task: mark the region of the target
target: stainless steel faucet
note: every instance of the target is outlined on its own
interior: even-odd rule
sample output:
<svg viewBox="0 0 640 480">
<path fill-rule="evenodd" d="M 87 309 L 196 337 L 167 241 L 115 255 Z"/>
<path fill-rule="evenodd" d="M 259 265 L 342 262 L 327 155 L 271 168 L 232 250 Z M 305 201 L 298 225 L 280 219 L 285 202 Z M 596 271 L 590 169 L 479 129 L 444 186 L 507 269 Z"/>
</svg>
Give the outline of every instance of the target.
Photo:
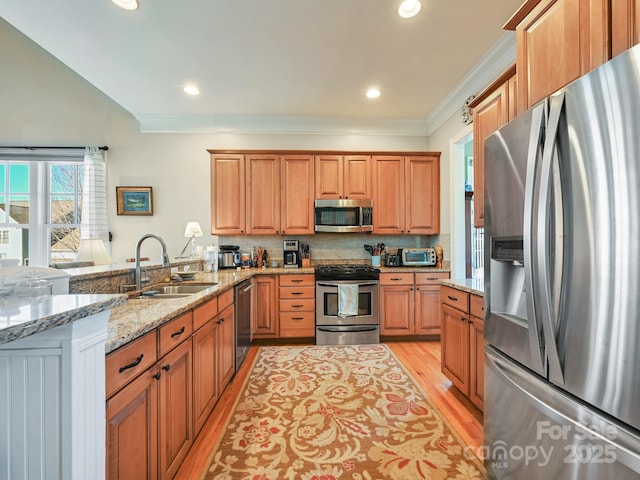
<svg viewBox="0 0 640 480">
<path fill-rule="evenodd" d="M 153 234 L 144 234 L 138 241 L 136 246 L 135 263 L 136 263 L 135 270 L 135 278 L 136 290 L 141 290 L 142 286 L 141 270 L 140 263 L 140 253 L 141 245 L 145 239 L 149 238 L 153 238 L 159 241 L 162 247 L 162 266 L 167 268 L 170 264 L 165 242 L 161 237 Z"/>
</svg>

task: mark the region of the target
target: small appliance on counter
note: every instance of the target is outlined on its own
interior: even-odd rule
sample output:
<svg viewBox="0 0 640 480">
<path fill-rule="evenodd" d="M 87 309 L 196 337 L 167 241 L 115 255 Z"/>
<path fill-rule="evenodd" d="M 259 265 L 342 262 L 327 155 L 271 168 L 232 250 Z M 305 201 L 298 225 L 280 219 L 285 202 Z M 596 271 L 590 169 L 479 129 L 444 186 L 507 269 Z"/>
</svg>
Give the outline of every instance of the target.
<svg viewBox="0 0 640 480">
<path fill-rule="evenodd" d="M 298 240 L 283 240 L 283 268 L 298 268 L 300 265 L 300 261 L 301 257 L 300 252 L 300 244 Z"/>
<path fill-rule="evenodd" d="M 235 268 L 241 264 L 240 254 L 238 252 L 240 246 L 230 245 L 220 245 L 219 249 L 218 258 L 218 269 L 231 269 Z"/>
<path fill-rule="evenodd" d="M 435 266 L 437 261 L 435 248 L 403 248 L 400 255 L 401 259 L 401 266 Z"/>
</svg>

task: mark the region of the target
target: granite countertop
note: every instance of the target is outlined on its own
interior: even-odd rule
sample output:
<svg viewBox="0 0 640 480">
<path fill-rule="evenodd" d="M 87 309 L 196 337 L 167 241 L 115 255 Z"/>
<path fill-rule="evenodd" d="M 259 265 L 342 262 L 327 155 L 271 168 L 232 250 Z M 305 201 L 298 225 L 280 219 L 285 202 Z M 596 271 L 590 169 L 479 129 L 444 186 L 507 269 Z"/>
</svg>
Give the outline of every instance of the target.
<svg viewBox="0 0 640 480">
<path fill-rule="evenodd" d="M 440 281 L 441 284 L 467 292 L 475 295 L 484 296 L 484 278 L 475 278 L 471 279 L 465 278 L 467 279 L 445 279 Z"/>
<path fill-rule="evenodd" d="M 445 266 L 440 268 L 434 267 L 383 267 L 379 267 L 381 273 L 439 273 L 437 272 L 447 273 L 451 270 Z"/>
<path fill-rule="evenodd" d="M 127 300 L 126 295 L 102 294 L 78 294 L 74 295 L 48 295 L 32 298 L 8 297 L 0 301 L 0 344 L 8 343 L 55 327 L 67 324 L 74 321 L 124 304 Z"/>
</svg>

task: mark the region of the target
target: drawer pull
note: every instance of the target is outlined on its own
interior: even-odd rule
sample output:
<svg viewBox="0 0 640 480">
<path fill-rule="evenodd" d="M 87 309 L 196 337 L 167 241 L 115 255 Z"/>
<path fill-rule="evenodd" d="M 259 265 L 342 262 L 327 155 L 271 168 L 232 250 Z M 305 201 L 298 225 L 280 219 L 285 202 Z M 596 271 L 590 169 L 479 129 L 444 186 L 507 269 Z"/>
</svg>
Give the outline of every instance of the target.
<svg viewBox="0 0 640 480">
<path fill-rule="evenodd" d="M 434 281 L 439 279 L 436 277 L 429 277 L 427 278 L 426 279 L 426 280 L 430 281 Z"/>
<path fill-rule="evenodd" d="M 301 295 L 305 292 L 291 292 L 291 295 Z"/>
<path fill-rule="evenodd" d="M 293 307 L 291 308 L 301 308 L 305 306 L 302 304 L 296 304 L 291 306 Z"/>
<path fill-rule="evenodd" d="M 401 278 L 392 278 L 389 280 L 394 281 L 400 281 L 403 279 Z"/>
<path fill-rule="evenodd" d="M 301 283 L 305 280 L 299 279 L 292 279 L 291 282 L 294 283 Z"/>
<path fill-rule="evenodd" d="M 447 295 L 447 298 L 450 300 L 454 301 L 458 301 L 457 297 L 453 297 L 449 295 Z"/>
<path fill-rule="evenodd" d="M 163 366 L 162 369 L 166 371 L 169 371 L 171 367 L 170 364 L 167 364 Z"/>
<path fill-rule="evenodd" d="M 136 358 L 137 359 L 133 362 L 129 364 L 119 368 L 119 373 L 121 373 L 126 370 L 132 368 L 133 368 L 140 364 L 142 360 L 144 355 L 140 353 L 140 356 Z"/>
<path fill-rule="evenodd" d="M 171 334 L 171 336 L 172 338 L 180 335 L 185 332 L 185 326 L 181 326 L 183 327 L 178 331 Z"/>
<path fill-rule="evenodd" d="M 293 317 L 290 319 L 295 320 L 304 320 L 304 317 Z"/>
</svg>

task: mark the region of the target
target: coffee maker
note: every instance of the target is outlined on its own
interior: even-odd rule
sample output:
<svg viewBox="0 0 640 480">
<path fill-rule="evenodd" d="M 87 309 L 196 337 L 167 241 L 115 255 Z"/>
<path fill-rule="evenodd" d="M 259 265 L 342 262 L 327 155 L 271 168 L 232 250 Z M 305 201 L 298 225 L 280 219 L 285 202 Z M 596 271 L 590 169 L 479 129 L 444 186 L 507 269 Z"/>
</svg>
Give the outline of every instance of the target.
<svg viewBox="0 0 640 480">
<path fill-rule="evenodd" d="M 240 265 L 241 260 L 238 251 L 240 247 L 232 245 L 220 245 L 219 249 L 218 258 L 218 269 L 230 269 L 235 268 Z"/>
<path fill-rule="evenodd" d="M 298 268 L 300 264 L 301 258 L 299 250 L 300 246 L 298 240 L 283 240 L 283 264 L 284 268 Z"/>
</svg>

